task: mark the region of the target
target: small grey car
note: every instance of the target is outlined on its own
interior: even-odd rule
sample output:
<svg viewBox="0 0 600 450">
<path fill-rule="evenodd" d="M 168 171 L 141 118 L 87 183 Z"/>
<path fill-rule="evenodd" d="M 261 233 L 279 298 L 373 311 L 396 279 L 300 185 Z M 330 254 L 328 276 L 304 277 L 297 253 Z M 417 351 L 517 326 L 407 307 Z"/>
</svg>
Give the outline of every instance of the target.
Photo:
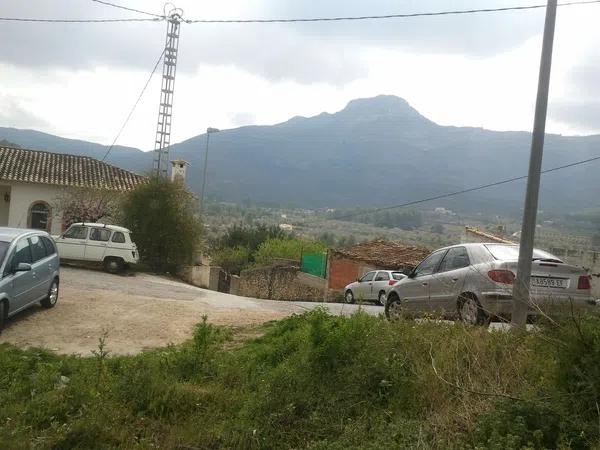
<svg viewBox="0 0 600 450">
<path fill-rule="evenodd" d="M 409 314 L 439 314 L 456 317 L 468 324 L 481 325 L 496 317 L 508 318 L 512 311 L 512 297 L 513 283 L 516 278 L 519 253 L 519 246 L 499 243 L 471 243 L 446 247 L 435 251 L 419 264 L 408 277 L 394 285 L 387 295 L 386 316 L 392 320 L 399 319 L 405 312 Z M 534 249 L 533 256 L 530 289 L 531 298 L 530 315 L 539 315 L 549 306 L 564 304 L 591 304 L 591 278 L 585 269 L 568 264 L 557 257 L 542 250 Z"/>
<path fill-rule="evenodd" d="M 43 231 L 0 227 L 0 331 L 9 317 L 39 302 L 43 307 L 48 308 L 54 307 L 58 299 L 59 285 L 59 256 L 54 242 L 49 234 Z"/>
</svg>

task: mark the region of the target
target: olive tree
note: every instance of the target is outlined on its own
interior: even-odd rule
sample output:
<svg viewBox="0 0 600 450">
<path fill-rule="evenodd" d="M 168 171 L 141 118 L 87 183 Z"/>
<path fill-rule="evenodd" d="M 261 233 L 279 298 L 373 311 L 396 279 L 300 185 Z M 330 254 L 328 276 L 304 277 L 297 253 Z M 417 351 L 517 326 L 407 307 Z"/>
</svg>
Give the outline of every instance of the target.
<svg viewBox="0 0 600 450">
<path fill-rule="evenodd" d="M 197 213 L 197 201 L 193 194 L 188 191 L 183 184 L 157 177 L 153 177 L 146 183 L 141 185 L 126 195 L 122 207 L 122 224 L 131 230 L 143 261 L 150 265 L 151 269 L 159 272 L 174 271 L 184 265 L 192 264 L 196 249 L 200 246 L 202 231 L 202 225 Z"/>
</svg>

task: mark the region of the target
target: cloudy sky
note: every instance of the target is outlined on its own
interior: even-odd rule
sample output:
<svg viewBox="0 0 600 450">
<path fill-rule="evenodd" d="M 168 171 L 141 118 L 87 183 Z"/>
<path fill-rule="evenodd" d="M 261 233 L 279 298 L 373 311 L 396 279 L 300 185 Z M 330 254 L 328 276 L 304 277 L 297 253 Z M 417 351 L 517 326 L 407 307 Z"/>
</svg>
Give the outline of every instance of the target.
<svg viewBox="0 0 600 450">
<path fill-rule="evenodd" d="M 356 22 L 276 24 L 182 24 L 174 110 L 173 143 L 199 134 L 208 127 L 229 128 L 245 125 L 278 123 L 297 115 L 308 116 L 342 109 L 350 99 L 386 94 L 402 96 L 427 117 L 443 125 L 474 126 L 498 130 L 530 130 L 532 125 L 544 15 L 544 10 Z M 164 45 L 165 24 L 161 22 L 103 24 L 34 24 L 1 22 L 0 27 L 0 126 L 35 129 L 63 136 L 110 144 L 141 90 Z M 548 128 L 554 134 L 600 134 L 600 4 L 559 7 Z M 223 2 L 175 0 L 187 19 L 258 18 L 282 18 L 351 15 L 370 15 L 539 4 L 542 0 L 324 0 L 315 3 L 299 0 L 230 0 Z M 146 17 L 84 0 L 3 0 L 0 5 L 0 16 L 47 18 L 113 18 Z M 161 77 L 156 76 L 118 143 L 148 150 L 153 146 Z M 113 2 L 162 14 L 164 0 L 113 0 Z"/>
</svg>

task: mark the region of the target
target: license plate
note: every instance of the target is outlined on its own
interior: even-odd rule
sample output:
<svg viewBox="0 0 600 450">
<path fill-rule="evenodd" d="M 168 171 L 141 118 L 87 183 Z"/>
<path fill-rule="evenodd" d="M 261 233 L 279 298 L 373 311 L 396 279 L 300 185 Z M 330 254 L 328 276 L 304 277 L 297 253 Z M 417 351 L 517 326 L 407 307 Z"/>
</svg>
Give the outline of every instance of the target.
<svg viewBox="0 0 600 450">
<path fill-rule="evenodd" d="M 561 278 L 539 277 L 531 277 L 531 286 L 539 287 L 552 288 L 566 289 L 568 286 L 568 279 Z"/>
</svg>

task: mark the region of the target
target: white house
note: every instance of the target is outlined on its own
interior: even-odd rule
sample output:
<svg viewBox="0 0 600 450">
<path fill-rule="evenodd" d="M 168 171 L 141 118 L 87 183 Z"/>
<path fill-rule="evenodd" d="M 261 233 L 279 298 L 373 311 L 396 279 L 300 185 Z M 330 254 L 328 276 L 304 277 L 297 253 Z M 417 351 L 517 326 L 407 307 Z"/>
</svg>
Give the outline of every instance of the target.
<svg viewBox="0 0 600 450">
<path fill-rule="evenodd" d="M 145 182 L 146 178 L 132 172 L 113 166 L 90 157 L 6 147 L 0 147 L 0 226 L 43 229 L 53 234 L 61 234 L 63 227 L 61 211 L 53 210 L 52 206 L 65 188 L 91 188 L 122 192 L 128 191 Z"/>
</svg>

